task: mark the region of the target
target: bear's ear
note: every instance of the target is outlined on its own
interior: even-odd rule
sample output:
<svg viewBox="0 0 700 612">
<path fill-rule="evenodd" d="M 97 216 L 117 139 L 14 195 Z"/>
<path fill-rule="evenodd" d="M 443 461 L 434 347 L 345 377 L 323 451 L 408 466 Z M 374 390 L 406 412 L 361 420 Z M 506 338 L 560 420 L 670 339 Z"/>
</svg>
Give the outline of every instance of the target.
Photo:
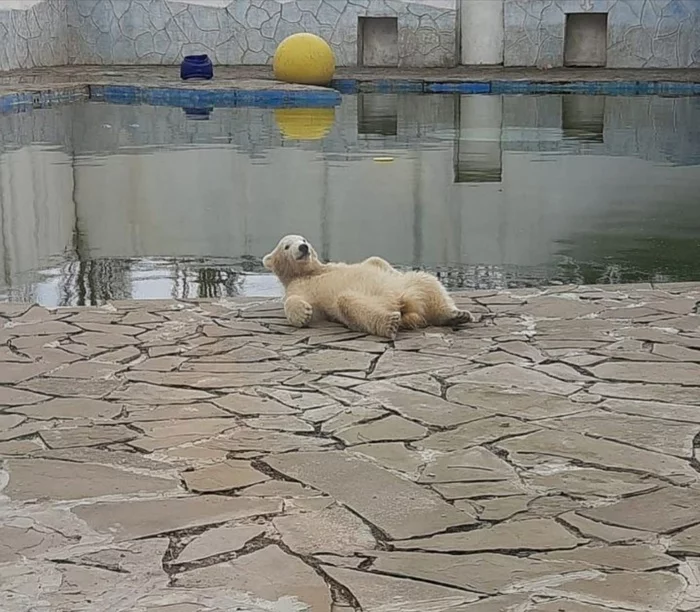
<svg viewBox="0 0 700 612">
<path fill-rule="evenodd" d="M 262 262 L 263 266 L 268 270 L 272 270 L 272 257 L 273 253 L 269 253 L 263 257 Z"/>
</svg>

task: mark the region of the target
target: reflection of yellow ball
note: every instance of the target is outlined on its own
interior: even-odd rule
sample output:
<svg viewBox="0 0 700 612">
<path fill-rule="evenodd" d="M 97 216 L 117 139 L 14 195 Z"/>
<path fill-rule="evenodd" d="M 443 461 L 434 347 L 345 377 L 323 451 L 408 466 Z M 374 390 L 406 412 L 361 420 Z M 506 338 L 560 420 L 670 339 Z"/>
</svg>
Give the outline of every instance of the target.
<svg viewBox="0 0 700 612">
<path fill-rule="evenodd" d="M 273 71 L 276 79 L 290 83 L 313 85 L 329 85 L 335 70 L 335 58 L 332 50 L 326 41 L 318 36 L 308 33 L 299 33 L 288 36 L 278 46 L 273 59 Z"/>
<path fill-rule="evenodd" d="M 331 108 L 282 108 L 274 111 L 276 121 L 281 132 L 285 138 L 297 140 L 316 140 L 324 138 L 332 129 L 335 118 L 335 110 Z"/>
</svg>

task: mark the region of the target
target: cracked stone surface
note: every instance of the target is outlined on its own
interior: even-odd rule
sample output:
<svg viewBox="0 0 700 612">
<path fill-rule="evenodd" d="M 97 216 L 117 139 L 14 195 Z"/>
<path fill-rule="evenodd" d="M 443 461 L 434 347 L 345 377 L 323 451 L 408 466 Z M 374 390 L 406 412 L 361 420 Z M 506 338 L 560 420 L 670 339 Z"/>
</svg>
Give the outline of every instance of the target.
<svg viewBox="0 0 700 612">
<path fill-rule="evenodd" d="M 416 539 L 395 543 L 394 547 L 398 550 L 422 550 L 440 552 L 468 552 L 510 550 L 544 550 L 573 548 L 587 541 L 576 537 L 566 529 L 551 519 L 532 519 L 515 521 L 462 533 L 442 534 L 423 539 Z"/>
<path fill-rule="evenodd" d="M 237 489 L 267 481 L 268 476 L 252 468 L 249 462 L 240 460 L 230 460 L 182 474 L 188 490 L 199 493 L 207 493 Z"/>
<path fill-rule="evenodd" d="M 328 451 L 324 453 L 300 453 L 271 456 L 265 460 L 268 465 L 285 475 L 310 485 L 330 495 L 365 518 L 392 538 L 399 539 L 431 534 L 453 527 L 474 524 L 473 517 L 457 510 L 430 491 L 396 476 L 374 464 L 357 459 L 342 451 Z M 395 502 L 401 498 L 401 505 Z"/>
<path fill-rule="evenodd" d="M 207 53 L 220 64 L 268 64 L 278 43 L 289 34 L 305 30 L 324 36 L 335 51 L 338 66 L 350 66 L 357 63 L 358 19 L 365 16 L 398 18 L 398 63 L 402 66 L 450 66 L 454 64 L 459 19 L 456 0 L 255 0 L 209 0 L 201 1 L 141 0 L 133 2 L 86 0 L 40 0 L 0 11 L 0 70 L 67 64 L 175 64 L 186 53 Z M 554 0 L 533 11 L 528 0 L 503 0 L 505 66 L 555 67 L 564 65 L 565 18 L 567 13 L 606 12 L 608 21 L 607 62 L 608 67 L 647 68 L 678 68 L 698 66 L 697 41 L 699 29 L 696 4 L 690 0 L 649 0 L 642 10 L 634 0 Z M 573 315 L 588 311 L 598 312 L 592 304 L 576 304 L 586 310 L 554 310 L 558 305 L 545 298 L 530 306 L 535 313 Z M 684 315 L 682 298 L 662 308 L 652 302 L 644 311 L 658 308 L 667 313 Z"/>
<path fill-rule="evenodd" d="M 461 604 L 477 601 L 476 594 L 465 591 L 418 581 L 336 567 L 324 566 L 322 571 L 354 593 L 362 610 L 378 610 L 395 611 L 402 610 L 416 612 L 429 609 L 444 610 L 452 609 L 459 610 Z"/>
<path fill-rule="evenodd" d="M 187 588 L 206 587 L 226 587 L 233 585 L 238 589 L 266 601 L 285 602 L 290 607 L 296 600 L 306 605 L 302 610 L 313 612 L 330 612 L 331 596 L 329 587 L 311 567 L 298 558 L 283 552 L 277 545 L 273 544 L 262 549 L 226 563 L 221 563 L 184 572 L 176 577 L 176 585 Z"/>
<path fill-rule="evenodd" d="M 283 325 L 276 300 L 113 302 L 108 308 L 48 309 L 1 305 L 0 388 L 0 609 L 5 611 L 90 609 L 123 611 L 378 612 L 559 612 L 640 611 L 687 612 L 700 605 L 700 482 L 697 465 L 700 424 L 700 383 L 695 375 L 700 331 L 693 326 L 700 287 L 686 284 L 604 290 L 590 287 L 457 295 L 494 316 L 460 330 L 401 332 L 393 344 L 332 326 L 299 330 Z M 483 358 L 497 353 L 517 360 Z"/>
<path fill-rule="evenodd" d="M 212 556 L 239 551 L 251 540 L 264 534 L 265 530 L 264 526 L 252 525 L 248 526 L 225 526 L 209 530 L 197 537 L 184 548 L 177 558 L 177 563 L 189 563 Z"/>
<path fill-rule="evenodd" d="M 246 0 L 176 2 L 169 0 L 153 0 L 136 2 L 85 0 L 41 0 L 23 7 L 0 11 L 0 70 L 69 64 L 177 64 L 186 54 L 207 53 L 218 65 L 270 64 L 277 45 L 288 35 L 298 32 L 312 32 L 324 37 L 335 51 L 337 65 L 356 65 L 357 59 L 358 21 L 365 16 L 396 18 L 399 22 L 398 65 L 415 67 L 453 65 L 456 41 L 457 11 L 454 1 L 436 3 L 429 0 L 408 0 L 404 2 L 376 0 Z"/>
</svg>

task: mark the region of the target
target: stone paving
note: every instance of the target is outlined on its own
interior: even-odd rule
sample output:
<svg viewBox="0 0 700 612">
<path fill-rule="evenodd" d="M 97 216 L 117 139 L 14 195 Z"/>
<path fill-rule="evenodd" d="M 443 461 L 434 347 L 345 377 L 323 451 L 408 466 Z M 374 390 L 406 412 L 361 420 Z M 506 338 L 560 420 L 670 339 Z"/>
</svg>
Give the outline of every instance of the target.
<svg viewBox="0 0 700 612">
<path fill-rule="evenodd" d="M 483 315 L 482 321 L 460 330 L 438 329 L 401 333 L 394 343 L 329 326 L 300 330 L 288 326 L 277 300 L 113 302 L 104 307 L 49 310 L 33 305 L 0 304 L 0 607 L 1 611 L 260 612 L 537 612 L 688 611 L 700 609 L 700 476 L 697 459 L 700 421 L 700 284 L 567 287 L 456 295 L 458 304 Z"/>
</svg>

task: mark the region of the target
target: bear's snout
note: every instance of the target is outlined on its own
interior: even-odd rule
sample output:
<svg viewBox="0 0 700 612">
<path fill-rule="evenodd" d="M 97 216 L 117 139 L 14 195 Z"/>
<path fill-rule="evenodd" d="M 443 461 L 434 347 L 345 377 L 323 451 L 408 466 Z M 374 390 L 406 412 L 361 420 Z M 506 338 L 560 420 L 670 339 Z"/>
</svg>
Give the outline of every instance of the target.
<svg viewBox="0 0 700 612">
<path fill-rule="evenodd" d="M 307 243 L 303 242 L 296 246 L 296 254 L 295 259 L 299 261 L 308 258 L 310 254 L 310 249 Z"/>
</svg>

